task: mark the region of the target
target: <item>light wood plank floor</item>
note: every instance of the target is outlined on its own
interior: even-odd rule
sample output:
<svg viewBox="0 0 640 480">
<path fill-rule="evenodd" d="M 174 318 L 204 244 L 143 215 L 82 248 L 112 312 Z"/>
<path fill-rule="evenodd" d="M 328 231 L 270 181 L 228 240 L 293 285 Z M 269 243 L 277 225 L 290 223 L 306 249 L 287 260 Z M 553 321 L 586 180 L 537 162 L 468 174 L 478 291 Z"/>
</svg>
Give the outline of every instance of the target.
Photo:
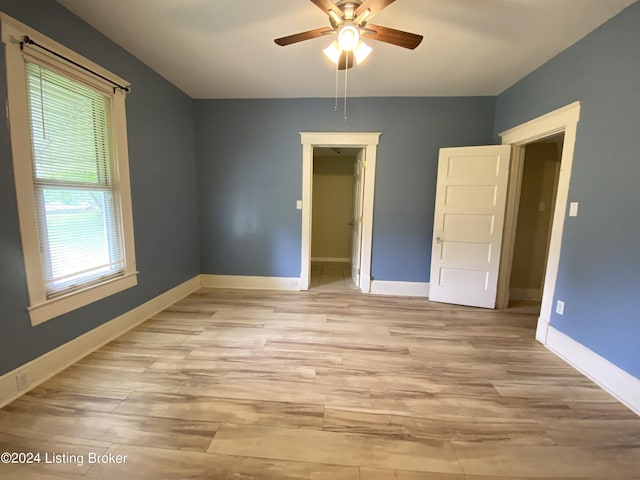
<svg viewBox="0 0 640 480">
<path fill-rule="evenodd" d="M 435 304 L 422 299 L 325 292 L 273 292 L 202 289 L 72 366 L 0 411 L 0 451 L 40 452 L 43 460 L 54 453 L 67 455 L 67 464 L 0 465 L 1 479 L 268 479 L 409 480 L 640 479 L 640 418 L 534 341 L 536 315 L 526 304 L 500 312 Z M 91 454 L 127 456 L 124 463 L 89 463 Z"/>
<path fill-rule="evenodd" d="M 359 291 L 351 277 L 351 264 L 344 262 L 319 262 L 313 261 L 311 264 L 311 269 L 310 288 L 313 290 L 320 289 L 324 291 L 338 292 L 351 291 Z"/>
</svg>

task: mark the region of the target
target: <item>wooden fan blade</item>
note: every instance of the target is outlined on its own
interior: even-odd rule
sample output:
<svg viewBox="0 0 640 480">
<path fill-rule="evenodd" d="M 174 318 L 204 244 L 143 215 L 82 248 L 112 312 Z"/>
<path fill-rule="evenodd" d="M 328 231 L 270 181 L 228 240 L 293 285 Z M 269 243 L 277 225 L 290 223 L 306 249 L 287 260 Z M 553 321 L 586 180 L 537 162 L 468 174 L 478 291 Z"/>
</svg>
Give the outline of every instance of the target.
<svg viewBox="0 0 640 480">
<path fill-rule="evenodd" d="M 328 27 L 320 28 L 283 37 L 274 40 L 275 43 L 281 46 L 284 46 L 319 37 L 325 34 L 334 31 Z"/>
<path fill-rule="evenodd" d="M 394 0 L 366 0 L 355 10 L 355 18 L 359 18 L 366 10 L 370 10 L 370 13 L 362 20 L 366 22 L 370 21 L 373 17 L 379 13 L 384 9 L 396 1 Z"/>
<path fill-rule="evenodd" d="M 368 24 L 362 34 L 363 37 L 391 44 L 409 49 L 415 49 L 421 42 L 424 36 L 381 26 Z"/>
<path fill-rule="evenodd" d="M 343 11 L 332 1 L 330 0 L 309 0 L 313 3 L 319 8 L 326 14 L 329 15 L 329 10 L 333 10 L 341 19 L 344 15 Z"/>
</svg>

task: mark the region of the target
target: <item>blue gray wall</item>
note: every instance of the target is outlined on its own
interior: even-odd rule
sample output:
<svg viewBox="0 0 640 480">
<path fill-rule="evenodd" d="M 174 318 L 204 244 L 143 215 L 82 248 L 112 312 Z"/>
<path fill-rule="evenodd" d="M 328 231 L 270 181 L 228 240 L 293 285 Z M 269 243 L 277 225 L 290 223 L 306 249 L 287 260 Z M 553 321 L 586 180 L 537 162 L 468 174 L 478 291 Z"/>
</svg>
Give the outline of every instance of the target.
<svg viewBox="0 0 640 480">
<path fill-rule="evenodd" d="M 553 326 L 636 377 L 640 379 L 640 195 L 639 191 L 640 171 L 640 4 L 635 4 L 565 51 L 500 95 L 497 99 L 495 133 L 500 132 L 577 100 L 582 104 L 581 117 L 578 129 L 569 199 L 580 203 L 579 216 L 566 219 L 555 300 L 565 300 L 564 316 L 553 314 L 551 322 Z"/>
<path fill-rule="evenodd" d="M 378 146 L 374 213 L 372 275 L 376 280 L 427 282 L 429 276 L 438 150 L 443 147 L 493 143 L 494 97 L 459 97 L 453 98 L 349 98 L 347 122 L 343 121 L 342 112 L 334 112 L 332 99 L 240 100 L 196 100 L 196 154 L 198 165 L 202 274 L 216 274 L 296 277 L 300 276 L 301 214 L 294 206 L 301 197 L 302 169 L 302 150 L 299 131 L 369 131 L 382 132 Z"/>
<path fill-rule="evenodd" d="M 193 101 L 146 66 L 52 0 L 0 0 L 0 10 L 76 51 L 131 82 L 132 90 L 127 99 L 128 139 L 137 260 L 140 273 L 138 286 L 33 328 L 27 313 L 28 299 L 17 215 L 12 163 L 6 116 L 0 114 L 0 375 L 15 368 L 149 300 L 199 273 L 197 207 L 194 189 L 195 173 Z M 0 111 L 5 113 L 6 78 L 3 44 L 0 51 Z"/>
</svg>

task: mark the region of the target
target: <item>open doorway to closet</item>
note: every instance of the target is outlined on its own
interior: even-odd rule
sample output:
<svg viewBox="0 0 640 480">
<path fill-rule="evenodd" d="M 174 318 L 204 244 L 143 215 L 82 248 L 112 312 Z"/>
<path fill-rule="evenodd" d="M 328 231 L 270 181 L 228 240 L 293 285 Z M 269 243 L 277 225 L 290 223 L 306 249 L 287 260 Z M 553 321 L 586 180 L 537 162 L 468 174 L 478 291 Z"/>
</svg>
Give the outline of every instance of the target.
<svg viewBox="0 0 640 480">
<path fill-rule="evenodd" d="M 551 137 L 525 145 L 521 176 L 518 187 L 519 193 L 515 237 L 513 247 L 513 255 L 509 288 L 509 307 L 526 302 L 539 309 L 544 287 L 544 281 L 549 250 L 553 214 L 555 207 L 564 137 L 564 131 Z"/>
<path fill-rule="evenodd" d="M 360 171 L 362 163 L 363 152 L 362 148 L 334 147 L 316 147 L 313 151 L 312 220 L 311 253 L 311 276 L 310 289 L 340 291 L 357 290 L 357 271 L 359 267 L 360 236 L 357 231 L 360 223 L 362 186 Z"/>
<path fill-rule="evenodd" d="M 364 293 L 369 293 L 371 289 L 371 277 L 373 220 L 377 147 L 381 133 L 377 132 L 300 132 L 303 149 L 302 154 L 302 162 L 301 241 L 301 269 L 299 285 L 300 290 L 308 290 L 311 284 L 311 262 L 312 230 L 314 151 L 319 148 L 352 148 L 360 151 L 361 159 L 359 171 L 360 195 L 361 204 L 357 227 L 351 231 L 359 236 L 359 240 L 352 240 L 352 247 L 359 247 L 357 252 L 352 251 L 352 258 L 358 258 L 359 268 L 352 270 L 352 277 L 357 288 Z"/>
<path fill-rule="evenodd" d="M 513 146 L 513 160 L 511 164 L 511 174 L 514 179 L 519 178 L 527 146 L 538 143 L 552 143 L 561 138 L 560 161 L 555 197 L 555 203 L 552 216 L 546 258 L 540 310 L 536 332 L 536 339 L 546 345 L 551 318 L 558 275 L 564 225 L 568 207 L 569 190 L 578 122 L 580 118 L 581 102 L 575 102 L 501 133 L 502 143 Z M 505 232 L 497 299 L 497 308 L 506 308 L 509 303 L 512 263 L 515 241 L 519 194 L 515 196 L 516 189 L 510 189 L 505 218 Z"/>
<path fill-rule="evenodd" d="M 566 213 L 577 128 L 580 116 L 580 102 L 575 102 L 501 133 L 502 145 L 448 148 L 441 149 L 438 167 L 438 186 L 436 194 L 429 297 L 432 301 L 490 308 L 507 308 L 509 304 L 512 268 L 517 229 L 520 189 L 525 156 L 530 145 L 552 143 L 560 154 L 559 166 L 554 166 L 555 199 L 550 206 L 550 225 L 547 232 L 548 240 L 540 244 L 543 253 L 543 282 L 534 288 L 541 290 L 540 314 L 536 331 L 536 339 L 545 344 L 550 323 L 558 274 L 563 231 Z M 538 198 L 537 209 L 542 208 Z M 556 309 L 563 308 L 557 304 Z"/>
</svg>

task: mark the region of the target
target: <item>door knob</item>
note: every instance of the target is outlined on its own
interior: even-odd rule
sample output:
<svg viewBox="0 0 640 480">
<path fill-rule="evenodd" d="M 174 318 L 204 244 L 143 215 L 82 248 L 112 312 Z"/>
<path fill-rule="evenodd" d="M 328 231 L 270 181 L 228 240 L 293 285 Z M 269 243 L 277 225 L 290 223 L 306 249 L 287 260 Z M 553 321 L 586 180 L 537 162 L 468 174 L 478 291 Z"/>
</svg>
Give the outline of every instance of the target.
<svg viewBox="0 0 640 480">
<path fill-rule="evenodd" d="M 443 243 L 444 239 L 439 236 L 437 236 L 436 239 L 436 244 L 438 245 L 442 243 Z"/>
</svg>

